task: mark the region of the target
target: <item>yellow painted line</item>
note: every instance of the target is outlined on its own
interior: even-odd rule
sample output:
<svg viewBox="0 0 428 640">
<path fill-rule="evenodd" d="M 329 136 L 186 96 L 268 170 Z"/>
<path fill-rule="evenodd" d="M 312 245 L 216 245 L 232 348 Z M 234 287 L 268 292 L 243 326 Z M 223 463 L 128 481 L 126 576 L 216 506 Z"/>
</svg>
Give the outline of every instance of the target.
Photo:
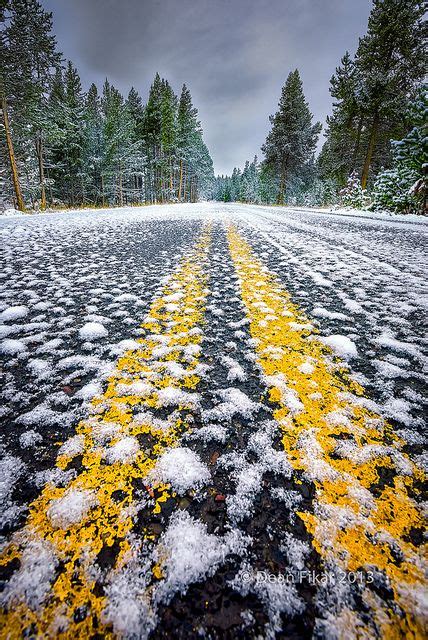
<svg viewBox="0 0 428 640">
<path fill-rule="evenodd" d="M 118 551 L 115 567 L 123 566 L 131 550 L 129 535 L 133 529 L 132 510 L 134 494 L 133 481 L 146 477 L 167 447 L 174 446 L 187 426 L 185 411 L 171 416 L 171 425 L 166 428 L 148 419 L 133 420 L 133 408 L 143 412 L 159 406 L 163 390 L 182 392 L 183 400 L 177 408 L 188 411 L 193 407 L 184 394 L 193 392 L 200 378 L 194 371 L 198 361 L 207 292 L 204 265 L 212 232 L 207 228 L 189 257 L 184 260 L 165 286 L 162 294 L 154 301 L 142 327 L 147 331 L 139 341 L 138 349 L 128 351 L 121 357 L 103 395 L 94 399 L 91 405 L 91 416 L 78 425 L 74 443 L 82 445 L 82 470 L 64 489 L 48 484 L 32 505 L 26 526 L 13 537 L 1 559 L 3 565 L 18 559 L 22 566 L 6 587 L 8 606 L 2 615 L 0 623 L 5 638 L 16 639 L 27 635 L 33 637 L 87 638 L 99 632 L 105 637 L 114 637 L 110 627 L 103 625 L 103 610 L 106 605 L 106 597 L 95 588 L 98 576 L 96 558 L 101 551 L 114 545 Z M 58 562 L 51 586 L 40 603 L 19 582 L 31 568 L 28 558 L 29 549 L 40 549 L 53 553 Z M 154 514 L 160 511 L 160 503 L 170 497 L 166 485 L 157 487 Z M 58 455 L 57 466 L 64 470 L 74 456 Z M 138 448 L 137 436 L 148 444 Z M 79 517 L 73 519 L 73 507 Z M 177 365 L 183 367 L 177 375 Z"/>
<path fill-rule="evenodd" d="M 375 638 L 375 629 L 381 638 L 422 638 L 424 619 L 422 602 L 428 585 L 423 575 L 427 567 L 421 550 L 411 542 L 412 531 L 422 531 L 424 525 L 421 513 L 412 497 L 419 496 L 418 486 L 424 475 L 399 449 L 404 443 L 395 435 L 390 425 L 363 405 L 364 389 L 349 376 L 347 369 L 316 336 L 308 320 L 298 308 L 275 276 L 264 266 L 234 226 L 228 229 L 229 247 L 240 282 L 242 299 L 245 303 L 259 363 L 265 375 L 271 401 L 275 402 L 274 416 L 283 430 L 283 444 L 291 463 L 316 485 L 316 497 L 314 511 L 299 514 L 313 538 L 313 544 L 325 562 L 326 569 L 331 563 L 345 572 L 380 570 L 387 578 L 387 585 L 393 590 L 394 604 L 391 608 L 371 589 L 364 586 L 362 597 L 371 614 L 373 624 L 366 625 L 356 612 L 345 607 L 334 615 L 334 624 L 341 638 Z M 385 486 L 381 483 L 385 473 L 392 478 Z"/>
</svg>

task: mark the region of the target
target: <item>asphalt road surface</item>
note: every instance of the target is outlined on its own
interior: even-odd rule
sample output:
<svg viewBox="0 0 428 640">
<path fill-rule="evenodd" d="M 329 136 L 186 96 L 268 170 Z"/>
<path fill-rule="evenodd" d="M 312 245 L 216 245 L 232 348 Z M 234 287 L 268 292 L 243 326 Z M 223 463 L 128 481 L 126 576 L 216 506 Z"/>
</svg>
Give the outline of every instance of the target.
<svg viewBox="0 0 428 640">
<path fill-rule="evenodd" d="M 428 301 L 426 245 L 427 222 L 220 203 L 196 204 L 19 216 L 0 219 L 3 269 L 0 282 L 1 430 L 0 497 L 2 504 L 2 637 L 119 638 L 422 638 L 427 615 L 424 543 L 423 481 L 427 463 L 424 434 L 427 355 L 424 323 Z"/>
</svg>

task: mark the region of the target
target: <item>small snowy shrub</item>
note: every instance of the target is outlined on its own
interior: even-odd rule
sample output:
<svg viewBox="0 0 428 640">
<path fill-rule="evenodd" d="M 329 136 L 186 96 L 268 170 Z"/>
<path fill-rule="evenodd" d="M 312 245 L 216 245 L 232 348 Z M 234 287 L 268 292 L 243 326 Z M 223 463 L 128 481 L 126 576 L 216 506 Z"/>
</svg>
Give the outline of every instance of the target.
<svg viewBox="0 0 428 640">
<path fill-rule="evenodd" d="M 348 177 L 347 184 L 339 193 L 341 200 L 343 206 L 355 209 L 365 209 L 370 203 L 366 190 L 361 187 L 359 176 L 355 171 Z"/>
</svg>

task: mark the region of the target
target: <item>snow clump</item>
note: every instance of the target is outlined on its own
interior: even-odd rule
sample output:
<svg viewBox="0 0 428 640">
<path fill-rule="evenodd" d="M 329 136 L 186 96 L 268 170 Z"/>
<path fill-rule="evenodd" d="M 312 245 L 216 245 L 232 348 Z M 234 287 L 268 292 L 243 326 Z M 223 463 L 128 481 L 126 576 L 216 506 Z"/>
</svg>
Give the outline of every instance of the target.
<svg viewBox="0 0 428 640">
<path fill-rule="evenodd" d="M 152 478 L 156 481 L 170 483 L 173 490 L 181 494 L 185 493 L 189 488 L 196 488 L 208 482 L 210 478 L 210 473 L 207 466 L 202 462 L 195 452 L 188 448 L 184 447 L 177 447 L 166 451 L 159 459 L 152 473 Z"/>
<path fill-rule="evenodd" d="M 7 322 L 13 320 L 21 319 L 27 315 L 29 311 L 28 307 L 21 305 L 16 306 L 12 306 L 7 308 L 0 313 L 0 322 Z"/>
<path fill-rule="evenodd" d="M 79 333 L 80 339 L 90 341 L 97 339 L 106 337 L 108 334 L 108 332 L 104 325 L 98 322 L 87 322 L 80 328 Z"/>
<path fill-rule="evenodd" d="M 13 339 L 4 339 L 0 344 L 0 353 L 7 355 L 17 355 L 26 351 L 26 346 L 22 341 Z"/>
<path fill-rule="evenodd" d="M 106 455 L 107 462 L 113 464 L 117 462 L 126 463 L 132 462 L 135 458 L 140 448 L 138 440 L 133 437 L 124 437 L 108 449 Z"/>
<path fill-rule="evenodd" d="M 56 528 L 66 529 L 69 527 L 82 521 L 86 516 L 91 508 L 97 504 L 97 500 L 92 491 L 76 489 L 71 488 L 66 491 L 62 497 L 52 501 L 47 511 L 47 514 L 52 524 Z"/>
<path fill-rule="evenodd" d="M 355 343 L 349 338 L 346 336 L 337 334 L 335 335 L 331 335 L 326 337 L 320 338 L 322 342 L 328 346 L 338 355 L 346 359 L 358 357 L 357 349 Z"/>
</svg>

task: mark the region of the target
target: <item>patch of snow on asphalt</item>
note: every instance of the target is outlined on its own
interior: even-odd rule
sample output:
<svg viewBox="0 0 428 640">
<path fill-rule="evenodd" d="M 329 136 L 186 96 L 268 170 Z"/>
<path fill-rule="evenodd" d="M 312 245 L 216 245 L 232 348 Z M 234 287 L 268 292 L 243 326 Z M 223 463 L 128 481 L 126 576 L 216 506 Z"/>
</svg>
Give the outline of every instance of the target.
<svg viewBox="0 0 428 640">
<path fill-rule="evenodd" d="M 195 408 L 199 405 L 200 396 L 196 393 L 187 392 L 179 388 L 170 386 L 157 391 L 158 403 L 160 407 L 179 406 L 187 406 Z"/>
<path fill-rule="evenodd" d="M 0 344 L 0 353 L 13 356 L 26 352 L 26 345 L 22 341 L 14 339 L 4 339 Z"/>
<path fill-rule="evenodd" d="M 188 448 L 184 447 L 178 447 L 167 450 L 159 459 L 150 477 L 155 481 L 170 483 L 172 488 L 180 494 L 184 493 L 189 489 L 198 487 L 210 481 L 210 473 L 207 466 L 202 462 L 195 452 Z"/>
<path fill-rule="evenodd" d="M 99 338 L 103 338 L 107 336 L 108 332 L 104 325 L 98 322 L 87 322 L 79 331 L 79 335 L 81 339 L 91 341 Z"/>
<path fill-rule="evenodd" d="M 191 584 L 214 574 L 217 568 L 228 554 L 233 554 L 245 555 L 246 550 L 249 540 L 236 530 L 232 530 L 223 537 L 208 533 L 205 523 L 193 519 L 187 512 L 183 511 L 174 514 L 171 519 L 168 528 L 162 536 L 158 551 L 157 560 L 161 562 L 162 570 L 165 575 L 164 580 L 156 587 L 155 598 L 166 603 L 170 601 L 174 594 L 178 592 L 184 594 Z"/>
<path fill-rule="evenodd" d="M 233 416 L 238 414 L 246 418 L 251 418 L 255 412 L 259 411 L 261 404 L 254 402 L 243 392 L 240 389 L 231 387 L 226 389 L 219 390 L 215 393 L 224 401 L 215 406 L 214 408 L 204 411 L 203 416 L 204 421 L 219 420 L 227 419 L 231 420 Z"/>
<path fill-rule="evenodd" d="M 25 465 L 21 459 L 15 456 L 7 455 L 0 460 L 0 510 L 2 526 L 5 526 L 14 520 L 14 519 L 21 511 L 18 505 L 14 504 L 11 499 L 12 493 L 16 485 L 24 473 L 25 469 Z"/>
<path fill-rule="evenodd" d="M 35 446 L 39 443 L 43 441 L 42 435 L 34 430 L 28 430 L 22 434 L 19 438 L 19 442 L 22 448 L 30 448 Z"/>
<path fill-rule="evenodd" d="M 342 357 L 346 359 L 354 358 L 358 357 L 358 352 L 355 343 L 351 339 L 346 336 L 342 335 L 332 335 L 320 338 L 322 342 L 331 348 L 337 355 Z"/>
<path fill-rule="evenodd" d="M 146 640 L 156 624 L 156 617 L 151 605 L 147 590 L 150 573 L 150 568 L 142 565 L 133 559 L 112 574 L 110 582 L 105 588 L 106 600 L 105 608 L 102 613 L 102 619 L 104 623 L 111 624 L 116 635 L 123 638 L 137 638 L 141 640 Z"/>
<path fill-rule="evenodd" d="M 23 305 L 19 305 L 13 306 L 7 308 L 0 313 L 0 322 L 8 322 L 14 320 L 20 319 L 28 315 L 29 311 L 28 307 Z"/>
</svg>

